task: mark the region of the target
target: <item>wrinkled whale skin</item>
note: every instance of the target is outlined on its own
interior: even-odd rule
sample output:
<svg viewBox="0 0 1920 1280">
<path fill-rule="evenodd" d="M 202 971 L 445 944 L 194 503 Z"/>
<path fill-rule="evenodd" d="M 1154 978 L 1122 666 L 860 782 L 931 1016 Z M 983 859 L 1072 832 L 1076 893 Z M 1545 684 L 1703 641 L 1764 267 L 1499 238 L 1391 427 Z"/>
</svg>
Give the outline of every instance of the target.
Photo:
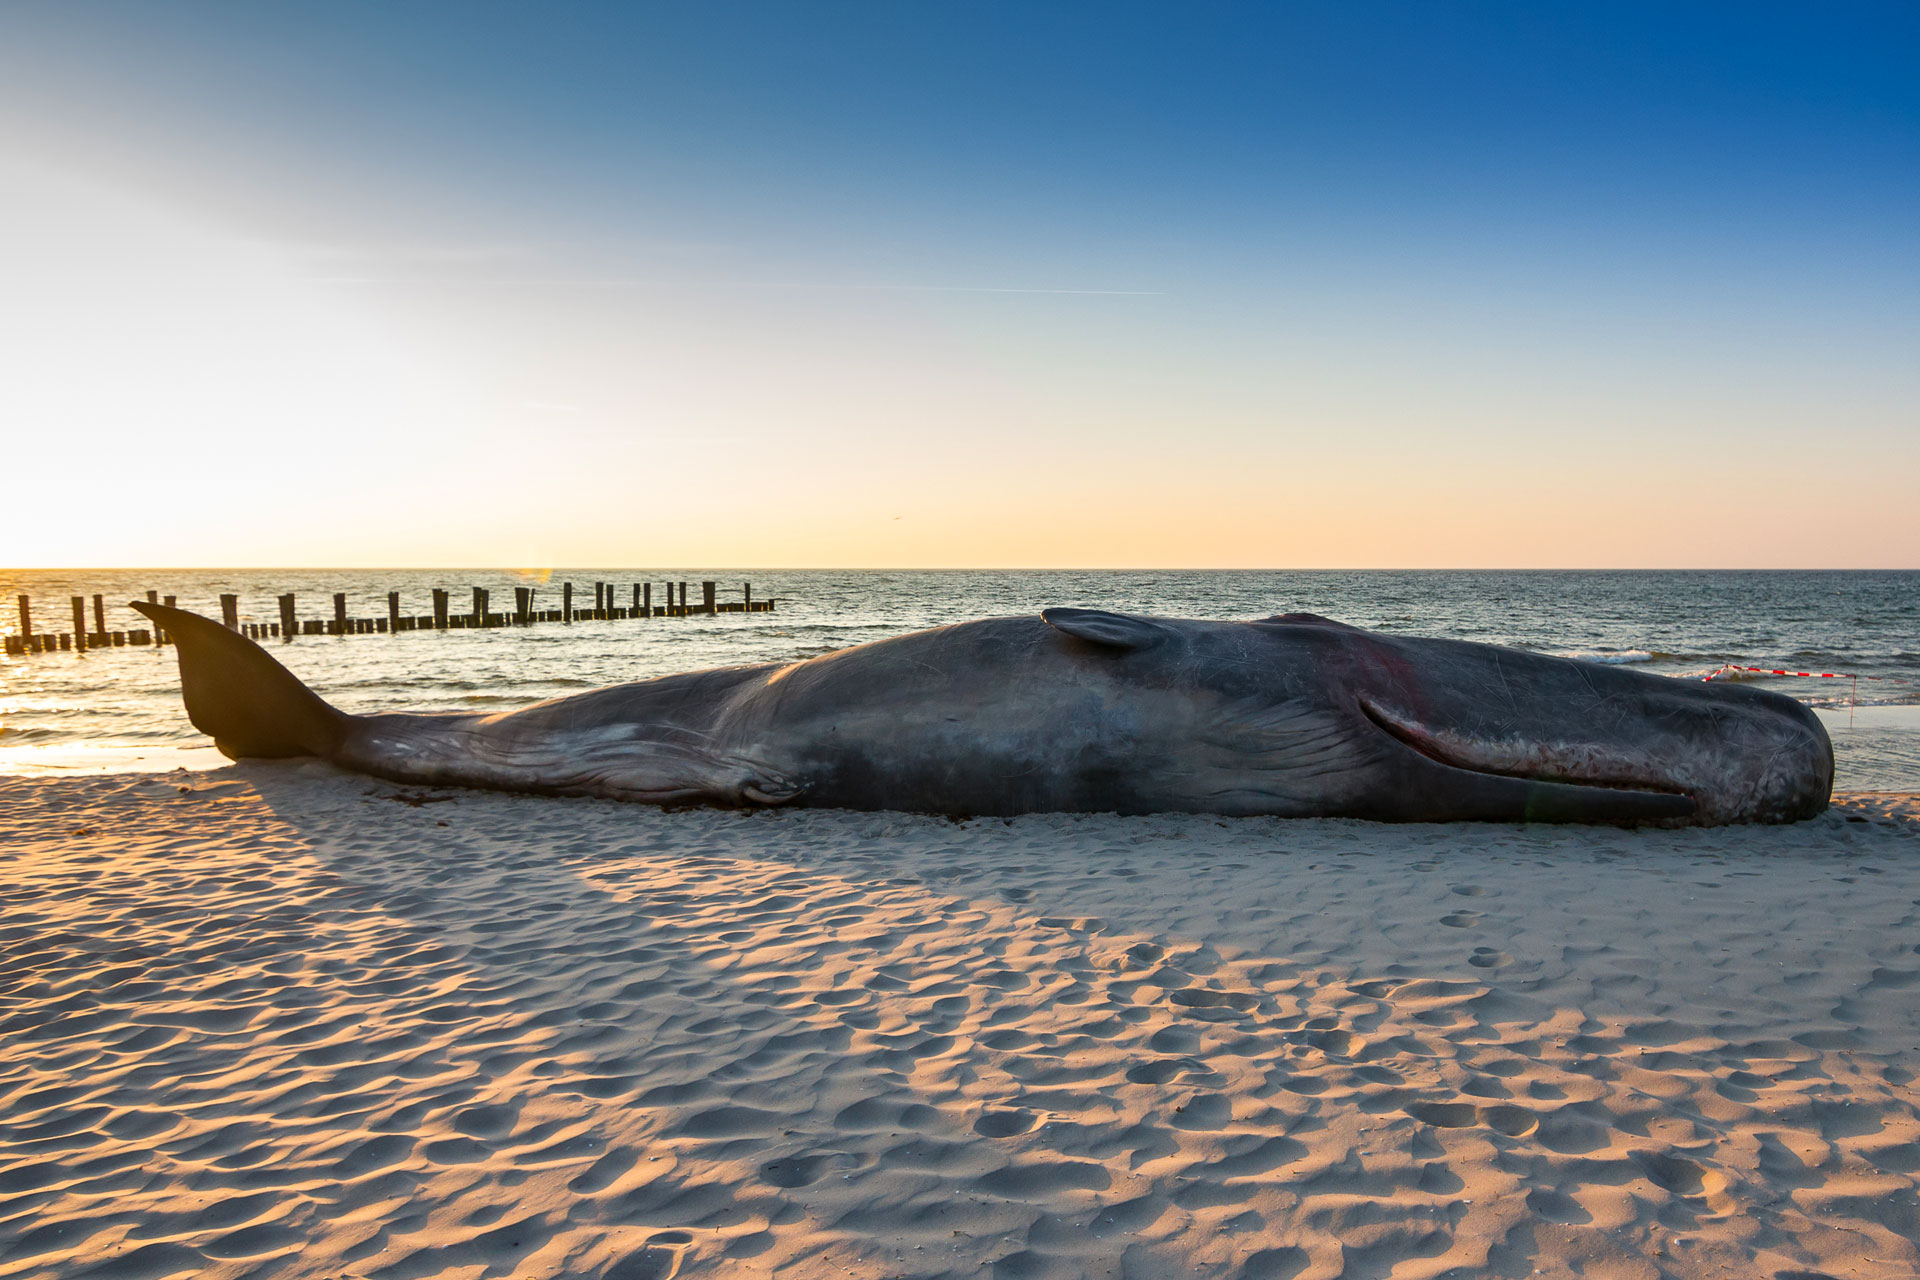
<svg viewBox="0 0 1920 1280">
<path fill-rule="evenodd" d="M 797 661 L 664 676 L 493 714 L 343 714 L 326 705 L 255 644 L 198 615 L 134 602 L 176 638 L 189 716 L 232 757 L 312 754 L 388 780 L 683 804 L 798 805 L 961 815 L 1092 812 L 1353 817 L 1395 821 L 1530 820 L 1672 825 L 1794 821 L 1822 811 L 1832 789 L 1832 746 L 1814 714 L 1793 699 L 1746 686 L 1688 681 L 1469 642 L 1382 635 L 1301 613 L 1248 622 L 1174 620 L 1075 608 L 956 624 Z"/>
</svg>

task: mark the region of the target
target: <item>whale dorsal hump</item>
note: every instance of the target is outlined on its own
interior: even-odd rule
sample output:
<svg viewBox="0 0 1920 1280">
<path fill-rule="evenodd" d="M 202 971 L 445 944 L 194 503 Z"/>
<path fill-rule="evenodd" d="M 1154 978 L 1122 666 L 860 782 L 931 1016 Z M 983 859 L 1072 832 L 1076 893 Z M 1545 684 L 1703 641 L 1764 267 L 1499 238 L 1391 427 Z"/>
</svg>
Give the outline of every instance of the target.
<svg viewBox="0 0 1920 1280">
<path fill-rule="evenodd" d="M 1294 612 L 1276 615 L 1257 620 L 1257 624 L 1310 625 L 1320 625 L 1348 629 L 1358 629 L 1349 624 L 1308 612 Z"/>
<path fill-rule="evenodd" d="M 1113 650 L 1128 651 L 1147 648 L 1162 642 L 1172 634 L 1169 628 L 1153 619 L 1099 610 L 1058 607 L 1043 610 L 1041 616 L 1053 628 L 1081 640 Z"/>
</svg>

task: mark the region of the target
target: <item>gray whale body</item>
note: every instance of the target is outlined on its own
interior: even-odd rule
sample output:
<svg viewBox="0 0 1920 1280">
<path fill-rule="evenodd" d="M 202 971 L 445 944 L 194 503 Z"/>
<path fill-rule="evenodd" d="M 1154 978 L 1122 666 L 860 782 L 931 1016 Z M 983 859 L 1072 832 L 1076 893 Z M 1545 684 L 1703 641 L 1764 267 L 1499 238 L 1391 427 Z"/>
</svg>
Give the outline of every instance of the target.
<svg viewBox="0 0 1920 1280">
<path fill-rule="evenodd" d="M 1560 821 L 1671 825 L 1796 821 L 1822 812 L 1831 796 L 1833 749 L 1816 716 L 1792 698 L 1739 685 L 1674 680 L 1625 669 L 1467 642 L 1382 635 L 1304 613 L 1247 622 L 1180 620 L 1067 608 L 940 627 L 802 660 L 664 676 L 493 714 L 344 714 L 324 702 L 255 643 L 200 615 L 137 601 L 131 604 L 175 638 L 188 717 L 230 758 L 312 756 L 392 781 L 678 804 L 793 805 L 965 815 L 1092 812 L 1348 817 L 1392 821 Z"/>
</svg>

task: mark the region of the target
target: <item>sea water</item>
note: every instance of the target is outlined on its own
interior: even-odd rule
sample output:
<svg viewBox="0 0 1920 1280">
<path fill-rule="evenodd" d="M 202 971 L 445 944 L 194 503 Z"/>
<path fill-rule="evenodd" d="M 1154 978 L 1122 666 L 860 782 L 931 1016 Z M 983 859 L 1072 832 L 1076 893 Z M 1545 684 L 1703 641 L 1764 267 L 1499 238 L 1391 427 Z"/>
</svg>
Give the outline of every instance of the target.
<svg viewBox="0 0 1920 1280">
<path fill-rule="evenodd" d="M 1920 571 L 864 571 L 657 568 L 575 568 L 538 574 L 472 570 L 0 570 L 0 633 L 17 634 L 16 595 L 31 595 L 36 631 L 70 631 L 72 596 L 105 597 L 110 631 L 148 625 L 124 605 L 152 590 L 217 619 L 221 593 L 237 594 L 243 621 L 278 622 L 277 595 L 293 591 L 301 618 L 331 618 L 333 592 L 346 592 L 350 617 L 386 617 L 388 591 L 400 591 L 405 615 L 428 615 L 435 586 L 451 591 L 453 612 L 469 610 L 472 587 L 490 588 L 492 612 L 511 612 L 514 587 L 534 587 L 537 608 L 559 609 L 562 582 L 574 584 L 574 608 L 591 607 L 595 581 L 612 583 L 615 608 L 630 605 L 634 583 L 650 582 L 658 606 L 666 583 L 718 581 L 720 600 L 738 600 L 747 581 L 756 600 L 778 599 L 775 613 L 762 613 L 267 641 L 275 656 L 335 705 L 352 712 L 395 709 L 497 711 L 608 684 L 706 667 L 798 659 L 926 627 L 1065 604 L 1192 618 L 1246 619 L 1304 610 L 1379 631 L 1480 641 L 1611 663 L 1677 679 L 1750 679 L 1815 705 L 1834 738 L 1840 789 L 1920 790 Z M 56 772 L 222 762 L 185 719 L 171 648 L 121 648 L 0 659 L 0 772 Z M 1784 678 L 1723 670 L 1728 665 L 1840 673 L 1857 679 Z"/>
</svg>

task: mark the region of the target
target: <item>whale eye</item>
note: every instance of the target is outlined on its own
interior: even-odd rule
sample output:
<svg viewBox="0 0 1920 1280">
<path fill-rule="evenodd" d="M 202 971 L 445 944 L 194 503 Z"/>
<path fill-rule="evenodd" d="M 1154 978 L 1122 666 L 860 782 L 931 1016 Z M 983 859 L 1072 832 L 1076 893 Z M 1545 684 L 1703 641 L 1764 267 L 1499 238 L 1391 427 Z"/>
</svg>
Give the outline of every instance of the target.
<svg viewBox="0 0 1920 1280">
<path fill-rule="evenodd" d="M 1171 629 L 1154 619 L 1105 611 L 1070 608 L 1051 608 L 1042 611 L 1041 616 L 1053 628 L 1081 640 L 1117 651 L 1144 649 L 1163 642 L 1173 634 Z"/>
</svg>

